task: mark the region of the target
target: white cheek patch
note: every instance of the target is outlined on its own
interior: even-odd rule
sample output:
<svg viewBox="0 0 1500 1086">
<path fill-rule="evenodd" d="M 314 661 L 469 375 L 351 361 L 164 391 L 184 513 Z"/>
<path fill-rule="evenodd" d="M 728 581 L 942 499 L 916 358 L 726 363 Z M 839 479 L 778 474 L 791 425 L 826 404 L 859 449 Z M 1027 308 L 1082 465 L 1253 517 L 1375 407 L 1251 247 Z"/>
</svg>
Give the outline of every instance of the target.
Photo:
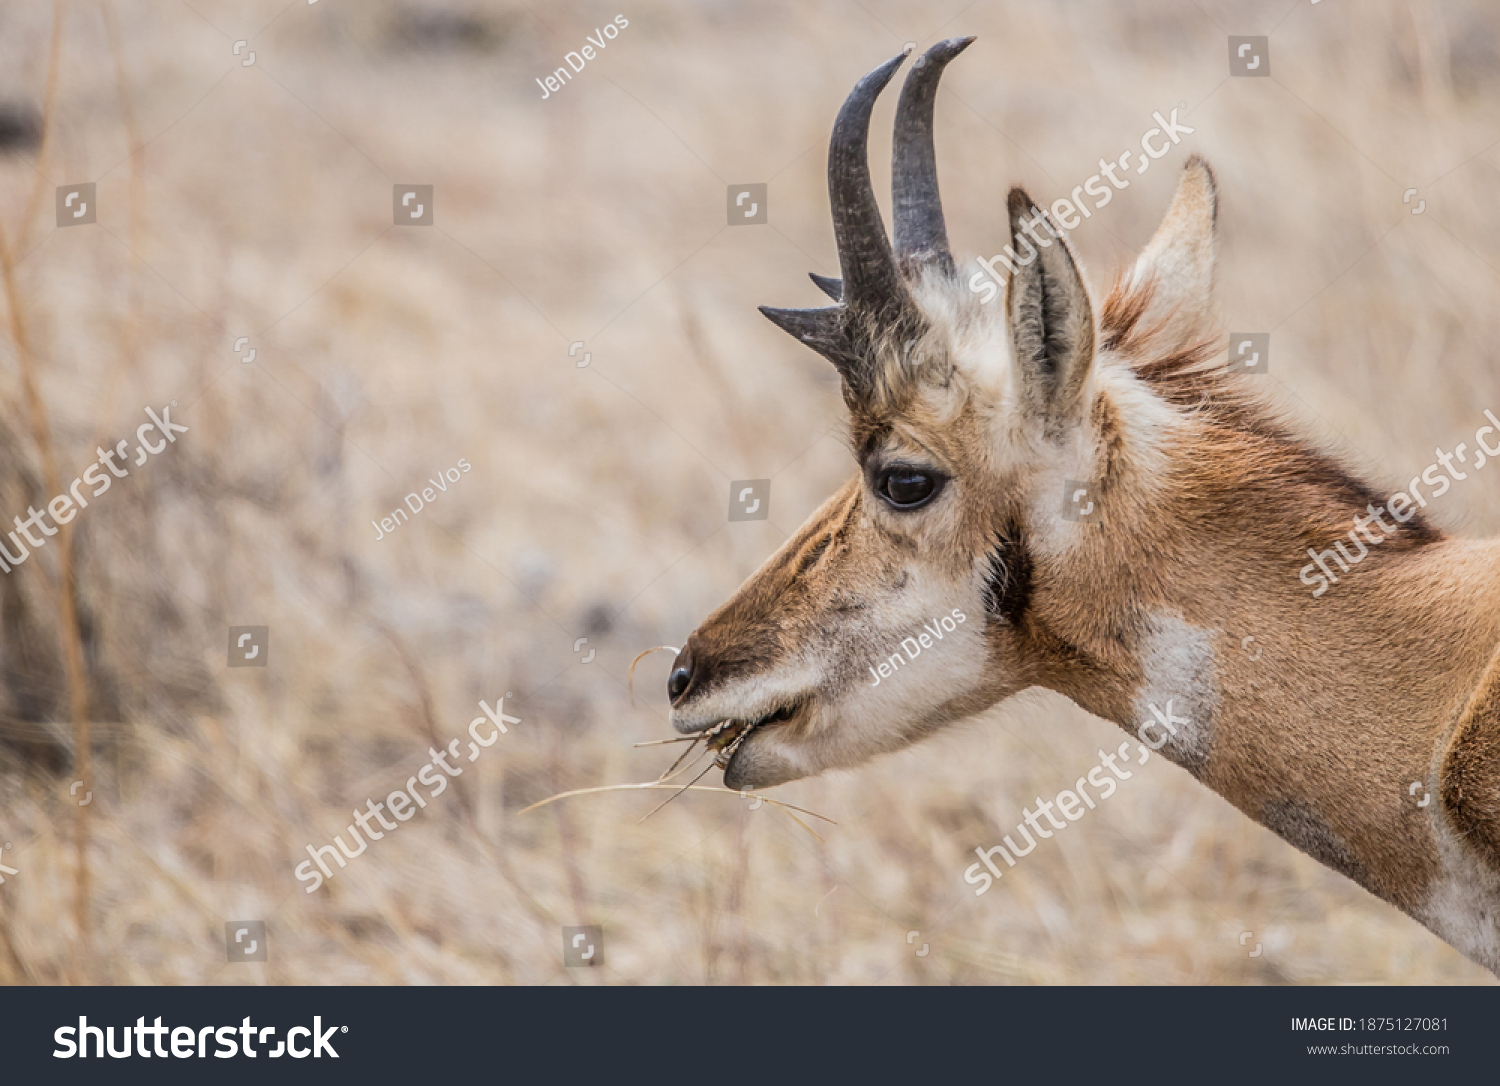
<svg viewBox="0 0 1500 1086">
<path fill-rule="evenodd" d="M 1132 704 L 1136 734 L 1147 746 L 1199 776 L 1206 767 L 1212 746 L 1213 728 L 1220 700 L 1212 647 L 1218 632 L 1192 627 L 1176 616 L 1163 614 L 1150 617 L 1148 631 L 1140 643 L 1138 657 L 1145 679 Z"/>
<path fill-rule="evenodd" d="M 901 749 L 931 733 L 937 708 L 983 686 L 988 658 L 983 611 L 969 603 L 967 594 L 933 586 L 922 599 L 902 600 L 898 614 L 889 614 L 825 638 L 807 657 L 800 670 L 821 675 L 810 720 L 792 733 L 770 727 L 758 739 L 765 752 L 797 767 L 800 775 L 855 766 L 876 755 Z"/>
<path fill-rule="evenodd" d="M 944 608 L 938 604 L 926 618 L 912 622 L 904 634 L 899 629 L 886 635 L 888 643 L 873 652 L 858 681 L 842 691 L 843 713 L 849 726 L 868 729 L 903 746 L 918 734 L 917 729 L 937 706 L 977 688 L 985 681 L 988 648 L 984 636 L 984 612 L 971 606 Z"/>
</svg>

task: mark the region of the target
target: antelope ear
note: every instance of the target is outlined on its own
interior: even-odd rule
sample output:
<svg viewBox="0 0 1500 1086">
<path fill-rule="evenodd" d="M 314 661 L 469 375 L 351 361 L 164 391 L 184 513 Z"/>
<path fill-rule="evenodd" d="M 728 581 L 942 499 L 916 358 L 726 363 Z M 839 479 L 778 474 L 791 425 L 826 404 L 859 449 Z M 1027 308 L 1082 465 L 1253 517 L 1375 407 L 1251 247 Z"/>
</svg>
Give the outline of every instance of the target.
<svg viewBox="0 0 1500 1086">
<path fill-rule="evenodd" d="M 1217 195 L 1215 179 L 1208 163 L 1195 154 L 1186 161 L 1173 201 L 1153 237 L 1135 263 L 1130 274 L 1129 287 L 1151 284 L 1150 299 L 1139 324 L 1164 351 L 1176 350 L 1202 337 L 1207 330 L 1214 278 L 1216 253 L 1215 234 Z"/>
<path fill-rule="evenodd" d="M 1031 252 L 1031 257 L 1018 264 L 1007 284 L 1006 303 L 1015 358 L 1020 369 L 1023 397 L 1030 411 L 1056 418 L 1068 417 L 1082 392 L 1095 352 L 1094 319 L 1088 293 L 1064 236 L 1022 189 L 1012 189 L 1007 199 L 1013 252 Z"/>
</svg>

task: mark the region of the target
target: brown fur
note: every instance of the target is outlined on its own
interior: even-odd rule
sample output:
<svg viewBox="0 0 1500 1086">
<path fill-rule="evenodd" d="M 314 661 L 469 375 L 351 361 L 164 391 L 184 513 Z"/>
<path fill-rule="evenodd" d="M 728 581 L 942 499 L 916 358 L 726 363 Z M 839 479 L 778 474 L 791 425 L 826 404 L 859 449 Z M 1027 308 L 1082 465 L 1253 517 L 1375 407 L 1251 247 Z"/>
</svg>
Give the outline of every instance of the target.
<svg viewBox="0 0 1500 1086">
<path fill-rule="evenodd" d="M 866 392 L 847 396 L 860 473 L 688 640 L 698 686 L 674 703 L 674 720 L 686 732 L 795 705 L 792 719 L 752 731 L 725 774 L 730 786 L 773 784 L 898 749 L 1032 685 L 1056 691 L 1134 734 L 1157 702 L 1178 698 L 1193 730 L 1160 751 L 1287 841 L 1430 926 L 1476 960 L 1500 971 L 1500 543 L 1451 540 L 1418 513 L 1381 541 L 1321 599 L 1313 596 L 1298 570 L 1385 497 L 1297 435 L 1254 397 L 1254 383 L 1225 372 L 1220 341 L 1206 330 L 1217 200 L 1207 164 L 1190 159 L 1172 207 L 1133 272 L 1116 281 L 1093 324 L 1086 290 L 1062 238 L 1050 255 L 1018 271 L 1008 290 L 1009 359 L 983 344 L 984 315 L 956 284 L 924 284 L 927 328 L 917 340 L 883 342 Z M 950 607 L 983 620 L 918 668 L 893 659 L 882 685 L 870 672 L 927 615 Z M 915 463 L 950 480 L 922 512 L 892 510 L 876 492 L 884 464 Z M 1061 478 L 1101 480 L 1099 524 L 1069 524 L 1062 516 Z M 1441 802 L 1418 808 L 1411 782 L 1439 791 Z M 1259 658 L 1241 648 L 1253 636 Z"/>
<path fill-rule="evenodd" d="M 1444 755 L 1440 773 L 1441 799 L 1454 827 L 1472 847 L 1482 851 L 1488 863 L 1500 871 L 1500 651 L 1497 652 L 1468 705 Z"/>
</svg>

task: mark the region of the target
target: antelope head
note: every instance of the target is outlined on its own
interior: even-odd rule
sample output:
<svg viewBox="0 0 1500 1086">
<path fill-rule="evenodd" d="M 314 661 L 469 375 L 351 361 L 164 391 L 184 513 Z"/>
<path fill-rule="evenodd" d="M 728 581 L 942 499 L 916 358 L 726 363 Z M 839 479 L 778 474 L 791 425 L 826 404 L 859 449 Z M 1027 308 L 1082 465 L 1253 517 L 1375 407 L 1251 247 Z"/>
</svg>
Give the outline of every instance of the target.
<svg viewBox="0 0 1500 1086">
<path fill-rule="evenodd" d="M 770 320 L 831 361 L 840 372 L 858 470 L 737 593 L 692 632 L 667 681 L 675 728 L 684 733 L 708 733 L 732 788 L 770 786 L 900 749 L 1034 684 L 1068 691 L 1070 672 L 1087 665 L 1054 630 L 1089 602 L 1087 576 L 1063 572 L 1060 562 L 1095 537 L 1097 526 L 1063 516 L 1066 481 L 1104 479 L 1118 503 L 1131 499 L 1108 475 L 1120 461 L 1100 371 L 1125 366 L 1097 342 L 1093 306 L 1068 244 L 1022 190 L 1011 190 L 1007 205 L 1012 246 L 1033 253 L 1009 277 L 1003 302 L 991 305 L 960 276 L 950 251 L 938 192 L 932 125 L 937 84 L 945 67 L 973 38 L 934 45 L 908 74 L 897 108 L 893 160 L 894 245 L 888 240 L 871 185 L 866 146 L 872 106 L 906 55 L 897 56 L 863 77 L 843 105 L 833 128 L 827 172 L 842 279 L 813 279 L 837 304 L 817 309 L 761 309 Z M 1137 307 L 1131 322 L 1150 329 L 1163 350 L 1192 341 L 1211 275 L 1212 179 L 1205 165 L 1190 161 L 1167 221 L 1132 273 L 1153 286 L 1150 305 Z"/>
</svg>

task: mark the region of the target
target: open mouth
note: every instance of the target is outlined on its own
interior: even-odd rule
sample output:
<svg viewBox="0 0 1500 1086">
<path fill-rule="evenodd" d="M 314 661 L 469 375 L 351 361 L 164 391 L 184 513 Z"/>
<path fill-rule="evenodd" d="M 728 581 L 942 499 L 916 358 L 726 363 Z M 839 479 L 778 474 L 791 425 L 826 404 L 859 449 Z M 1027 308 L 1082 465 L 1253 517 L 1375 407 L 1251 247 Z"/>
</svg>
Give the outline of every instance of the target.
<svg viewBox="0 0 1500 1086">
<path fill-rule="evenodd" d="M 722 721 L 703 733 L 706 746 L 715 753 L 714 761 L 719 768 L 724 769 L 735 752 L 755 729 L 780 723 L 792 718 L 801 707 L 802 703 L 798 702 L 778 709 L 757 719 L 749 720 L 733 719 Z"/>
</svg>

